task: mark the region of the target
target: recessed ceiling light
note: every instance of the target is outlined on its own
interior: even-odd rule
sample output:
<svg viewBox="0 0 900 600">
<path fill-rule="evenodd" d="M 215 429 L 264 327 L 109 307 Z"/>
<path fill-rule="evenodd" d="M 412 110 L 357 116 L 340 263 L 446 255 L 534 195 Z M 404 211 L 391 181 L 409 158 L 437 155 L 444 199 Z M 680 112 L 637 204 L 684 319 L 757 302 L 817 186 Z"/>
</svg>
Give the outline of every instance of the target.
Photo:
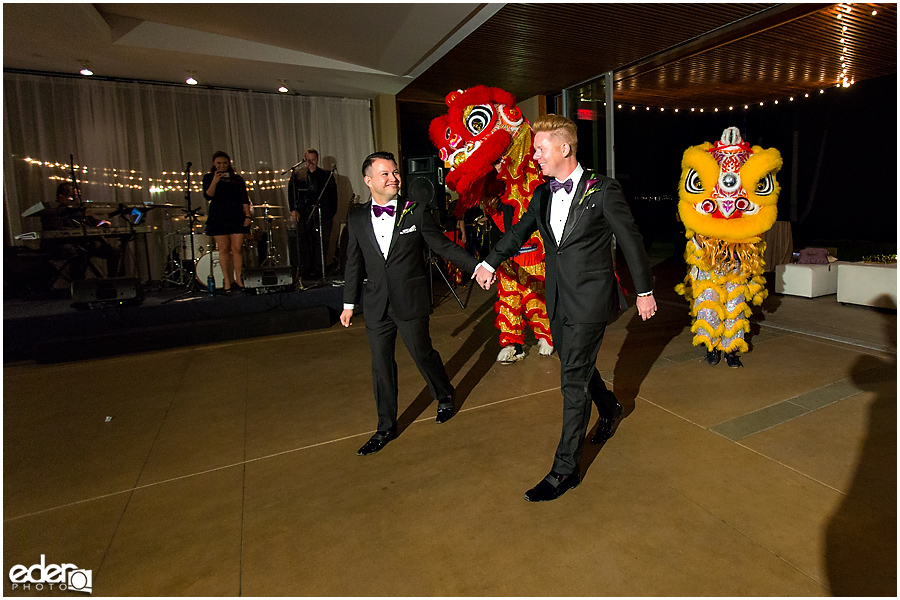
<svg viewBox="0 0 900 600">
<path fill-rule="evenodd" d="M 79 61 L 82 66 L 82 68 L 79 73 L 86 76 L 90 76 L 94 74 L 92 70 L 89 67 L 89 62 L 83 59 Z"/>
<path fill-rule="evenodd" d="M 185 81 L 188 85 L 196 85 L 199 83 L 198 82 L 193 76 L 189 76 Z"/>
</svg>

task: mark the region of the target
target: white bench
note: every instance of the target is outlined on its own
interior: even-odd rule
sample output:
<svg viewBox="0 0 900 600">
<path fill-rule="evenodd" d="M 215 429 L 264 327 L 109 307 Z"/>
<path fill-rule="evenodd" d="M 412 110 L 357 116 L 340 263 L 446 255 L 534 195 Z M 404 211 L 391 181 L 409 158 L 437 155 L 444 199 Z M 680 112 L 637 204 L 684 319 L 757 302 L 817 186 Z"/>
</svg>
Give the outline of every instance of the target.
<svg viewBox="0 0 900 600">
<path fill-rule="evenodd" d="M 827 264 L 803 264 L 793 263 L 777 265 L 775 269 L 775 293 L 800 296 L 809 298 L 838 293 L 838 264 L 844 264 L 839 261 Z"/>
<path fill-rule="evenodd" d="M 891 264 L 863 263 L 841 262 L 838 269 L 837 300 L 842 303 L 850 303 L 875 307 L 897 309 L 897 263 Z"/>
</svg>

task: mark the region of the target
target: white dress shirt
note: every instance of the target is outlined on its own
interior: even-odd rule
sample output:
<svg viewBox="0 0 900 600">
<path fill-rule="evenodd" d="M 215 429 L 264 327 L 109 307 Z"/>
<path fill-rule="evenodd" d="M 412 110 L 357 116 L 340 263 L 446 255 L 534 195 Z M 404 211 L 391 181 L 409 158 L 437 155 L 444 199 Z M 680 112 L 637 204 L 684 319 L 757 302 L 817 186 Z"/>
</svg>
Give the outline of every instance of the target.
<svg viewBox="0 0 900 600">
<path fill-rule="evenodd" d="M 550 214 L 550 226 L 558 245 L 560 243 L 569 214 L 570 209 L 579 183 L 584 171 L 583 167 L 579 163 L 571 174 L 566 179 L 572 179 L 572 187 L 571 192 L 566 192 L 565 189 L 561 188 L 552 194 Z M 556 180 L 562 183 L 566 180 Z"/>
<path fill-rule="evenodd" d="M 397 207 L 397 200 L 393 199 L 386 204 L 385 207 L 390 206 L 394 207 L 395 211 L 395 216 L 391 216 L 386 213 L 382 213 L 379 217 L 374 216 L 374 211 L 370 212 L 371 220 L 377 242 L 382 253 L 386 260 L 394 231 L 394 226 Z M 372 207 L 377 206 L 373 199 Z"/>
</svg>

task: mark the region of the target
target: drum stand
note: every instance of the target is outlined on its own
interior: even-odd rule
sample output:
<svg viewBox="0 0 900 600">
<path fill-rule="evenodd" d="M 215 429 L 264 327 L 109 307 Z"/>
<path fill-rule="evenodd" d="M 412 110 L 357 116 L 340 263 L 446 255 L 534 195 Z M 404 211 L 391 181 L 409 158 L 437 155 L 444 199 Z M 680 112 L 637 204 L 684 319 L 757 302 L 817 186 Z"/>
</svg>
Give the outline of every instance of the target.
<svg viewBox="0 0 900 600">
<path fill-rule="evenodd" d="M 195 292 L 199 292 L 204 291 L 197 287 L 196 270 L 196 263 L 194 237 L 194 228 L 200 208 L 194 209 L 191 208 L 190 190 L 190 171 L 191 163 L 188 161 L 185 173 L 185 196 L 187 209 L 181 209 L 186 215 L 190 226 L 189 230 L 191 253 L 191 264 L 194 271 L 188 279 L 187 286 L 184 292 L 172 298 L 165 300 L 163 304 L 181 299 L 191 295 Z M 213 278 L 215 277 L 212 267 L 212 252 L 210 252 L 210 273 Z"/>
<path fill-rule="evenodd" d="M 272 228 L 272 222 L 274 218 L 269 216 L 269 208 L 265 206 L 263 216 L 266 227 L 266 257 L 260 266 L 277 266 L 281 261 L 280 255 L 275 247 L 274 238 Z"/>
</svg>

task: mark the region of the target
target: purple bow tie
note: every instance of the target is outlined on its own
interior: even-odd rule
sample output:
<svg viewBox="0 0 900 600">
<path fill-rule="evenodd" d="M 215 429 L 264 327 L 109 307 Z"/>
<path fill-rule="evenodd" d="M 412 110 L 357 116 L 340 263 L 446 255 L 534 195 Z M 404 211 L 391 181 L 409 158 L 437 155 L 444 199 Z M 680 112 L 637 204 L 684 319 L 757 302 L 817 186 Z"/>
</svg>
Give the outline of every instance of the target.
<svg viewBox="0 0 900 600">
<path fill-rule="evenodd" d="M 566 193 L 571 193 L 573 185 L 572 179 L 567 179 L 566 181 L 561 183 L 554 179 L 549 182 L 549 186 L 552 193 L 559 191 L 561 189 L 565 189 Z"/>
<path fill-rule="evenodd" d="M 377 218 L 386 213 L 388 216 L 393 217 L 395 213 L 395 206 L 391 205 L 381 206 L 373 202 L 372 207 L 373 214 Z"/>
</svg>

